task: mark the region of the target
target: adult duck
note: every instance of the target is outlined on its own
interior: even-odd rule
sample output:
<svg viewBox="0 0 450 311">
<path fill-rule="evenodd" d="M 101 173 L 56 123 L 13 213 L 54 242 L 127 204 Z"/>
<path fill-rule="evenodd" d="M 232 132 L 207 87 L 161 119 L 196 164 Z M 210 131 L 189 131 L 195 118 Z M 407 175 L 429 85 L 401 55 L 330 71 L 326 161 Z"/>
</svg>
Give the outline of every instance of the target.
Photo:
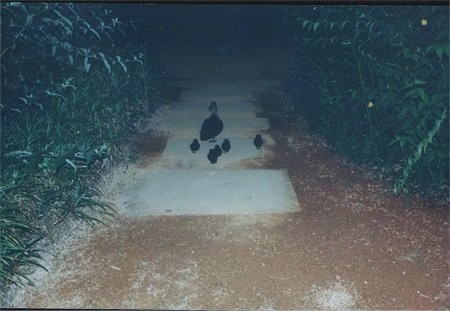
<svg viewBox="0 0 450 311">
<path fill-rule="evenodd" d="M 219 135 L 222 132 L 223 128 L 223 122 L 219 117 L 217 114 L 217 104 L 213 101 L 209 106 L 209 111 L 210 109 L 211 113 L 210 117 L 203 121 L 203 123 L 200 132 L 200 140 L 203 141 L 209 140 L 211 142 L 216 142 L 215 137 Z"/>
</svg>

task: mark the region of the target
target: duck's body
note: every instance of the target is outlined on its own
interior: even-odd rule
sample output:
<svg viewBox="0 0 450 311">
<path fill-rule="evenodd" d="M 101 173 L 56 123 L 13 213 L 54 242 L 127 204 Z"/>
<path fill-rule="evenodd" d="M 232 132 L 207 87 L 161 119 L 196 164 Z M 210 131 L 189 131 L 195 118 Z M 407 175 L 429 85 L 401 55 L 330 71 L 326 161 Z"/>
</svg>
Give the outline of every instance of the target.
<svg viewBox="0 0 450 311">
<path fill-rule="evenodd" d="M 256 148 L 256 149 L 260 149 L 263 143 L 263 142 L 262 138 L 260 134 L 259 135 L 258 133 L 254 139 L 254 144 Z"/>
<path fill-rule="evenodd" d="M 222 132 L 223 128 L 223 122 L 219 117 L 217 114 L 217 106 L 215 102 L 212 102 L 209 106 L 208 110 L 212 111 L 210 117 L 205 120 L 204 121 L 201 128 L 200 133 L 200 140 L 203 141 L 210 140 L 210 142 L 215 142 L 215 137 L 219 135 Z"/>
</svg>

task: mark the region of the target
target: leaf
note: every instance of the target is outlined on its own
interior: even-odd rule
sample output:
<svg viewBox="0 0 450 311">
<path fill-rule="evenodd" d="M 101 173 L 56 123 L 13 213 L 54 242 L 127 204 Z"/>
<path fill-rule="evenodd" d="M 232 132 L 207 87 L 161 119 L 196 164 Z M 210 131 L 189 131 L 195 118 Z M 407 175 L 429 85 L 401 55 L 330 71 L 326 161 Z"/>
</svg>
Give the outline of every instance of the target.
<svg viewBox="0 0 450 311">
<path fill-rule="evenodd" d="M 97 31 L 94 30 L 88 22 L 84 21 L 83 24 L 86 25 L 87 29 L 96 35 L 99 40 L 101 39 L 100 36 Z M 86 34 L 86 31 L 85 32 Z"/>
<path fill-rule="evenodd" d="M 429 103 L 429 98 L 425 91 L 425 89 L 421 88 L 417 88 L 416 91 L 417 93 L 425 104 L 428 105 Z"/>
<path fill-rule="evenodd" d="M 3 155 L 6 157 L 16 157 L 31 156 L 33 152 L 21 150 L 18 150 L 16 151 L 9 152 Z"/>
<path fill-rule="evenodd" d="M 341 31 L 343 31 L 343 30 L 345 26 L 345 25 L 349 23 L 349 21 L 344 21 L 341 25 Z"/>
<path fill-rule="evenodd" d="M 134 61 L 139 62 L 143 67 L 144 63 L 142 61 L 135 56 L 134 57 Z"/>
<path fill-rule="evenodd" d="M 424 103 L 422 100 L 420 103 L 419 101 L 418 110 L 420 113 L 425 107 Z"/>
<path fill-rule="evenodd" d="M 303 29 L 305 29 L 306 25 L 311 22 L 307 20 L 304 20 L 302 26 Z"/>
<path fill-rule="evenodd" d="M 407 89 L 415 87 L 426 84 L 426 82 L 424 81 L 415 79 L 415 81 L 408 84 L 403 87 L 402 90 L 403 91 L 407 90 Z"/>
<path fill-rule="evenodd" d="M 32 24 L 33 17 L 36 15 L 32 14 L 29 14 L 31 15 L 27 15 L 26 21 L 26 25 L 28 25 Z"/>
<path fill-rule="evenodd" d="M 313 27 L 314 31 L 315 33 L 320 24 L 320 22 L 315 22 Z"/>
<path fill-rule="evenodd" d="M 26 10 L 23 4 L 19 2 L 7 2 L 6 7 L 18 7 L 22 8 L 25 12 Z"/>
<path fill-rule="evenodd" d="M 86 72 L 89 72 L 89 70 L 91 66 L 91 64 L 89 64 L 88 59 L 88 58 L 86 55 L 84 62 L 84 68 Z"/>
<path fill-rule="evenodd" d="M 425 54 L 429 54 L 431 52 L 435 52 L 441 61 L 442 59 L 442 55 L 445 53 L 448 57 L 449 52 L 449 48 L 448 43 L 444 43 L 446 42 L 442 43 L 437 43 L 430 46 L 425 50 Z"/>
<path fill-rule="evenodd" d="M 119 63 L 122 67 L 125 73 L 127 72 L 127 69 L 125 65 L 121 60 L 120 56 L 116 56 L 117 59 Z"/>
<path fill-rule="evenodd" d="M 88 56 L 90 52 L 90 49 L 80 48 L 80 50 L 85 54 L 83 55 Z"/>
<path fill-rule="evenodd" d="M 111 67 L 106 58 L 104 54 L 100 52 L 98 52 L 98 53 L 102 59 L 103 62 L 108 71 L 109 75 L 111 72 Z"/>
<path fill-rule="evenodd" d="M 89 28 L 89 30 L 95 34 L 98 38 L 100 41 L 101 39 L 101 38 L 97 31 L 96 32 L 93 28 Z"/>
<path fill-rule="evenodd" d="M 71 160 L 66 158 L 65 161 L 67 163 L 74 168 L 75 172 L 77 170 L 76 166 Z"/>
<path fill-rule="evenodd" d="M 333 30 L 334 26 L 335 26 L 336 22 L 331 22 L 330 25 L 330 30 Z"/>
<path fill-rule="evenodd" d="M 444 51 L 442 46 L 436 46 L 435 49 L 435 51 L 437 55 L 439 58 L 440 60 L 442 57 L 442 55 Z"/>
<path fill-rule="evenodd" d="M 403 47 L 402 52 L 405 58 L 406 57 L 409 55 L 410 51 L 410 49 L 406 47 Z"/>
<path fill-rule="evenodd" d="M 72 22 L 61 14 L 61 13 L 54 9 L 53 10 L 54 12 L 72 29 L 73 25 L 72 27 Z"/>
<path fill-rule="evenodd" d="M 422 142 L 418 144 L 416 153 L 416 157 L 419 157 L 419 159 L 422 153 L 423 145 L 423 144 Z"/>
<path fill-rule="evenodd" d="M 131 19 L 129 23 L 134 30 L 137 30 L 137 28 L 134 24 L 134 21 L 132 20 Z"/>
</svg>

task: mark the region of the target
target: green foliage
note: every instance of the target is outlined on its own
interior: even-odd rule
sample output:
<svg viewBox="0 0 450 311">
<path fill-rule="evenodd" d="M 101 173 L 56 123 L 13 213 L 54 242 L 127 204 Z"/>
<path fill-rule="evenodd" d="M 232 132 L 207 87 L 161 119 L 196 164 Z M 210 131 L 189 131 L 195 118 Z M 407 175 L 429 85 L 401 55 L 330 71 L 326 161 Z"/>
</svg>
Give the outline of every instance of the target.
<svg viewBox="0 0 450 311">
<path fill-rule="evenodd" d="M 24 215 L 21 215 L 17 209 L 5 208 L 3 206 L 0 210 L 0 256 L 1 260 L 0 271 L 0 278 L 13 284 L 20 286 L 22 279 L 28 280 L 29 284 L 31 282 L 27 275 L 29 272 L 29 267 L 39 267 L 45 269 L 37 260 L 41 258 L 38 249 L 34 247 L 38 241 L 42 238 L 39 231 L 29 223 Z"/>
<path fill-rule="evenodd" d="M 158 86 L 161 73 L 142 49 L 115 46 L 119 35 L 125 35 L 131 25 L 123 23 L 113 16 L 111 11 L 92 4 L 51 3 L 47 4 L 10 2 L 1 4 L 2 16 L 1 75 L 2 96 L 0 107 L 1 111 L 0 216 L 0 287 L 12 284 L 21 285 L 31 267 L 40 267 L 37 244 L 40 239 L 52 237 L 55 227 L 71 218 L 79 219 L 91 223 L 101 223 L 104 215 L 113 216 L 115 212 L 112 205 L 99 199 L 100 194 L 98 182 L 100 174 L 115 162 L 111 150 L 128 136 L 136 131 L 136 124 L 155 110 L 158 103 Z"/>
<path fill-rule="evenodd" d="M 446 119 L 447 113 L 447 109 L 444 109 L 440 118 L 436 121 L 435 125 L 432 130 L 428 132 L 428 136 L 423 139 L 417 146 L 416 151 L 410 156 L 408 158 L 406 167 L 403 170 L 403 177 L 397 180 L 394 186 L 394 193 L 398 193 L 398 191 L 404 188 L 406 183 L 414 165 L 422 158 L 422 155 L 426 153 L 427 146 L 433 142 L 433 138 L 440 129 L 442 122 Z"/>
<path fill-rule="evenodd" d="M 313 127 L 325 135 L 339 149 L 351 155 L 355 159 L 376 164 L 387 174 L 395 178 L 394 193 L 420 187 L 422 192 L 446 192 L 448 188 L 449 161 L 449 137 L 448 118 L 449 88 L 449 7 L 425 6 L 305 6 L 281 12 L 280 17 L 294 38 L 298 56 L 298 63 L 290 79 L 286 84 L 286 90 L 299 104 L 296 109 L 308 117 Z"/>
</svg>

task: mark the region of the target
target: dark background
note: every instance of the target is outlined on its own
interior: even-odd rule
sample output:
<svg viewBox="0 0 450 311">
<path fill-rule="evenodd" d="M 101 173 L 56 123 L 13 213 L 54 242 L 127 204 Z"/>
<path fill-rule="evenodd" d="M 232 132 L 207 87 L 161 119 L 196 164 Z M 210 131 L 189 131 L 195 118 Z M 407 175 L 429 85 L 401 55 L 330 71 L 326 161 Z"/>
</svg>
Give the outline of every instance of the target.
<svg viewBox="0 0 450 311">
<path fill-rule="evenodd" d="M 274 19 L 276 5 L 196 4 L 154 4 L 150 3 L 134 4 L 119 3 L 108 5 L 122 21 L 135 20 L 141 30 L 132 32 L 127 39 L 128 42 L 155 44 L 160 43 L 198 44 L 231 45 L 240 44 L 244 45 L 256 42 L 277 40 L 280 36 L 281 24 Z"/>
</svg>

